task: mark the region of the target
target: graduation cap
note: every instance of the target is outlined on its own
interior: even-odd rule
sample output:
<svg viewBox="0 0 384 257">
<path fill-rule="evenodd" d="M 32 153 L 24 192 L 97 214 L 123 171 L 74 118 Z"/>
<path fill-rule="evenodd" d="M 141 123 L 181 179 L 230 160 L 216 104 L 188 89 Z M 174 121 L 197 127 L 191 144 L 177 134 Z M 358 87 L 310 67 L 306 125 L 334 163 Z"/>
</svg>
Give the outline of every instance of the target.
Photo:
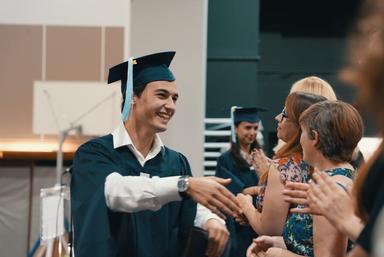
<svg viewBox="0 0 384 257">
<path fill-rule="evenodd" d="M 154 81 L 174 81 L 175 77 L 170 70 L 169 66 L 175 54 L 174 50 L 168 52 L 164 52 L 152 54 L 137 58 L 132 57 L 127 61 L 119 64 L 109 69 L 108 84 L 118 81 L 121 81 L 121 92 L 123 96 L 123 101 L 124 105 L 121 116 L 123 121 L 127 120 L 129 114 L 133 88 L 136 88 L 147 84 Z"/>
<path fill-rule="evenodd" d="M 243 121 L 253 123 L 259 122 L 261 120 L 258 114 L 260 112 L 267 111 L 267 109 L 258 107 L 251 107 L 247 108 L 235 106 L 231 106 L 231 131 L 232 141 L 236 144 L 235 126 L 236 123 L 243 122 Z"/>
</svg>

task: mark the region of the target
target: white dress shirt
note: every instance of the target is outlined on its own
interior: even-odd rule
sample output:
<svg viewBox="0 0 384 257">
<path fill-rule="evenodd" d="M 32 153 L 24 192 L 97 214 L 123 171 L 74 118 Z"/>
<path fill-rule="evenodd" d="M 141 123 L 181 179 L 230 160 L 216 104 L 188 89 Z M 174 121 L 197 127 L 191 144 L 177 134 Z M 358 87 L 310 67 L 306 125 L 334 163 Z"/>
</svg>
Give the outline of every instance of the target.
<svg viewBox="0 0 384 257">
<path fill-rule="evenodd" d="M 156 211 L 169 202 L 181 200 L 177 187 L 177 183 L 180 176 L 163 177 L 161 178 L 156 176 L 151 178 L 144 173 L 140 176 L 121 176 L 118 172 L 114 172 L 106 177 L 104 192 L 107 206 L 113 211 L 136 212 L 143 210 L 149 210 Z M 112 133 L 113 139 L 113 146 L 115 149 L 123 146 L 127 146 L 143 167 L 147 161 L 153 159 L 159 153 L 164 150 L 164 146 L 159 136 L 156 133 L 154 143 L 148 155 L 144 157 L 135 147 L 123 123 Z M 202 227 L 208 219 L 214 218 L 224 224 L 225 222 L 202 205 L 198 204 L 195 222 L 195 226 Z"/>
</svg>

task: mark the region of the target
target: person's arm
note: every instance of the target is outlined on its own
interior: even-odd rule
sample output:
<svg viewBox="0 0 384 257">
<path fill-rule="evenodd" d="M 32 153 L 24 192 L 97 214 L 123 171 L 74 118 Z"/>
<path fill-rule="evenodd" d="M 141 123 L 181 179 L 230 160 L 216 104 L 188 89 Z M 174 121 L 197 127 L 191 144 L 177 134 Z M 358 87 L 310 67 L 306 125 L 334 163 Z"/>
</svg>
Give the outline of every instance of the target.
<svg viewBox="0 0 384 257">
<path fill-rule="evenodd" d="M 244 188 L 242 192 L 243 194 L 247 194 L 252 195 L 254 196 L 259 194 L 260 192 L 260 190 L 261 186 L 249 186 L 251 187 Z"/>
<path fill-rule="evenodd" d="M 77 150 L 73 160 L 73 169 L 71 179 L 71 210 L 73 219 L 74 233 L 74 251 L 76 256 L 81 257 L 93 256 L 97 257 L 108 256 L 113 256 L 116 251 L 116 247 L 112 240 L 108 240 L 112 237 L 113 224 L 109 223 L 110 217 L 110 213 L 105 203 L 104 188 L 104 182 L 109 170 L 119 170 L 119 167 L 108 152 L 109 150 L 99 143 L 92 141 L 83 145 Z"/>
<path fill-rule="evenodd" d="M 280 179 L 279 171 L 277 169 L 274 165 L 271 165 L 268 176 L 268 180 L 265 193 L 262 213 L 260 213 L 251 205 L 247 204 L 243 211 L 248 220 L 249 223 L 256 232 L 257 234 L 272 235 L 281 235 L 285 223 L 289 208 L 289 204 L 283 200 L 282 192 L 284 187 Z"/>
<path fill-rule="evenodd" d="M 348 238 L 336 229 L 333 225 L 329 223 L 325 217 L 313 215 L 313 246 L 314 256 L 317 257 L 345 256 L 347 247 L 347 242 Z M 330 212 L 333 210 L 329 210 Z"/>
<path fill-rule="evenodd" d="M 238 216 L 241 211 L 239 204 L 236 198 L 225 186 L 231 183 L 231 179 L 225 179 L 214 177 L 191 177 L 189 183 L 189 187 L 186 193 L 195 201 L 203 205 L 209 209 L 220 217 L 225 219 L 224 213 L 234 217 Z"/>
<path fill-rule="evenodd" d="M 194 226 L 202 228 L 204 228 L 205 223 L 210 219 L 216 219 L 221 223 L 224 225 L 225 225 L 225 221 L 219 217 L 215 214 L 210 211 L 209 209 L 204 206 L 200 204 L 197 204 L 196 216 L 194 222 Z"/>
<path fill-rule="evenodd" d="M 201 228 L 205 229 L 208 233 L 208 239 L 207 256 L 220 256 L 224 251 L 228 241 L 229 233 L 225 225 L 225 221 L 212 212 L 201 204 L 197 204 L 197 210 L 194 225 Z"/>
<path fill-rule="evenodd" d="M 161 178 L 157 177 L 149 178 L 141 176 L 121 176 L 119 173 L 116 172 L 109 174 L 105 181 L 105 188 L 104 188 L 106 203 L 109 208 L 114 211 L 133 212 L 137 212 L 143 210 L 150 210 L 155 211 L 160 209 L 165 204 L 172 201 L 177 201 L 181 200 L 177 187 L 179 176 Z"/>
<path fill-rule="evenodd" d="M 156 177 L 150 178 L 138 176 L 122 176 L 116 172 L 111 174 L 106 178 L 104 191 L 107 206 L 112 210 L 116 211 L 133 212 L 137 212 L 143 210 L 159 210 L 163 205 L 173 201 L 177 201 L 181 200 L 177 187 L 177 182 L 180 176 L 166 177 L 162 178 Z M 186 193 L 195 201 L 202 204 L 210 209 L 221 217 L 224 217 L 224 213 L 235 216 L 238 211 L 237 203 L 235 198 L 223 185 L 231 182 L 229 180 L 207 177 L 189 177 L 189 187 Z"/>
</svg>

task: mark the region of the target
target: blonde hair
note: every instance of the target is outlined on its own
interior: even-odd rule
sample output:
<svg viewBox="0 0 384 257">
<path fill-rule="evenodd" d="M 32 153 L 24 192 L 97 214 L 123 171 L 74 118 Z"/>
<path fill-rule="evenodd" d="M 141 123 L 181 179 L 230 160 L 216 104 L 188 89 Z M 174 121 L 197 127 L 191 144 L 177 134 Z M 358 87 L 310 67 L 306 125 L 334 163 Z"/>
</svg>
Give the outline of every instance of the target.
<svg viewBox="0 0 384 257">
<path fill-rule="evenodd" d="M 292 86 L 290 92 L 290 94 L 296 92 L 300 92 L 311 93 L 313 94 L 322 96 L 326 98 L 327 100 L 336 101 L 337 99 L 336 95 L 331 85 L 326 81 L 316 76 L 309 76 L 295 82 Z M 283 141 L 279 139 L 277 145 L 272 150 L 276 153 L 283 147 L 285 143 Z"/>
<path fill-rule="evenodd" d="M 314 94 L 326 97 L 329 100 L 337 100 L 336 94 L 335 93 L 331 85 L 326 81 L 318 77 L 314 76 L 311 76 L 304 78 L 295 82 L 292 86 L 290 92 L 290 93 L 297 92 L 305 92 Z"/>
</svg>

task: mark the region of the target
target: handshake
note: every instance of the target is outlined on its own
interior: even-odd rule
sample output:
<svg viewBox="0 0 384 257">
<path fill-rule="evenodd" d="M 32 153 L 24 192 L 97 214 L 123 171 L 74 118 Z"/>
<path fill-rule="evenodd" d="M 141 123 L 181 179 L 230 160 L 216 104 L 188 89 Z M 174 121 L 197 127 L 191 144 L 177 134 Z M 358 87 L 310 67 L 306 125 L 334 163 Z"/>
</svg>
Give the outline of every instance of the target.
<svg viewBox="0 0 384 257">
<path fill-rule="evenodd" d="M 215 177 L 189 177 L 189 186 L 186 192 L 193 200 L 201 204 L 209 209 L 220 217 L 224 219 L 226 218 L 226 215 L 236 218 L 242 213 L 238 200 L 238 199 L 225 187 L 231 183 L 231 179 L 226 179 Z"/>
</svg>

